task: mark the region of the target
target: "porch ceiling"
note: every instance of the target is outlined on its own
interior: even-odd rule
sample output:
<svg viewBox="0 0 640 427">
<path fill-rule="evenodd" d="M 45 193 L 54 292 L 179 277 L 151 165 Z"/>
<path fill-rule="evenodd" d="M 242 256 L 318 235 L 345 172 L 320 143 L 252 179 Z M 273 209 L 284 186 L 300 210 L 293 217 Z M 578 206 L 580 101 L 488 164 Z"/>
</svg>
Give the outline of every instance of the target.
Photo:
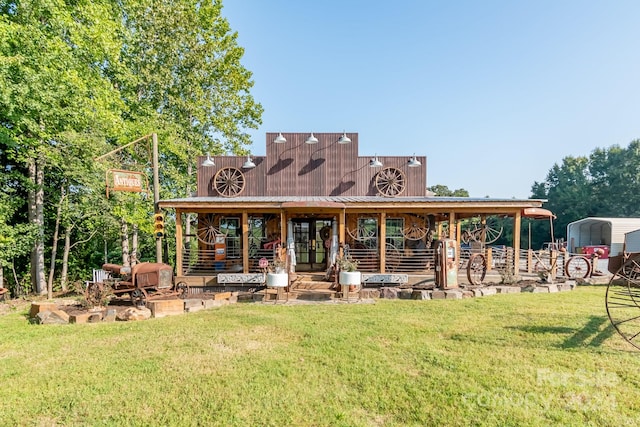
<svg viewBox="0 0 640 427">
<path fill-rule="evenodd" d="M 521 209 L 541 207 L 546 200 L 536 199 L 502 199 L 451 197 L 397 197 L 391 198 L 375 196 L 345 197 L 341 196 L 325 197 L 314 196 L 306 197 L 275 197 L 261 196 L 259 197 L 236 197 L 232 198 L 212 197 L 197 197 L 163 200 L 159 201 L 159 207 L 165 209 L 198 210 L 229 209 L 347 209 L 351 211 L 370 210 L 421 210 L 433 212 L 456 212 L 461 215 L 477 213 L 513 214 Z"/>
</svg>

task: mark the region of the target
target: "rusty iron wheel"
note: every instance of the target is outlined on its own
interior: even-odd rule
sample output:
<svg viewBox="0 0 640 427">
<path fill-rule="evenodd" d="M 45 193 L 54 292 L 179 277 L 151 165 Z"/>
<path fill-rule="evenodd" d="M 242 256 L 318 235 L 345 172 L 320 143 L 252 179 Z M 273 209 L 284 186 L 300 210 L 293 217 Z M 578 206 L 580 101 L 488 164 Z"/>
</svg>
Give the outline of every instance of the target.
<svg viewBox="0 0 640 427">
<path fill-rule="evenodd" d="M 148 299 L 148 295 L 145 289 L 140 288 L 136 288 L 130 294 L 133 305 L 138 307 L 143 306 L 145 306 Z"/>
<path fill-rule="evenodd" d="M 481 285 L 486 275 L 487 267 L 487 260 L 483 254 L 476 253 L 471 256 L 467 264 L 467 278 L 470 284 L 478 286 Z"/>
<path fill-rule="evenodd" d="M 587 257 L 578 255 L 580 256 L 571 256 L 567 261 L 564 268 L 566 276 L 571 279 L 582 278 L 587 278 L 591 273 L 591 262 Z"/>
<path fill-rule="evenodd" d="M 636 255 L 625 262 L 611 278 L 607 287 L 606 296 L 606 305 L 607 313 L 612 325 L 616 330 L 625 340 L 638 349 L 640 349 L 640 255 Z"/>
<path fill-rule="evenodd" d="M 178 298 L 182 299 L 186 299 L 189 294 L 189 287 L 187 283 L 185 282 L 178 282 L 175 286 L 175 290 L 177 293 Z"/>
</svg>

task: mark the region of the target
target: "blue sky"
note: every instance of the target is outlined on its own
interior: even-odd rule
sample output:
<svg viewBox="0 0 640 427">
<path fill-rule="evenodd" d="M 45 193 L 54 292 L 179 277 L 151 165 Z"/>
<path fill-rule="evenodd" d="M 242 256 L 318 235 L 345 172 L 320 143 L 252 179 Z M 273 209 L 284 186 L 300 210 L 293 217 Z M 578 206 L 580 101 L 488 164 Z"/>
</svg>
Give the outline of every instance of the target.
<svg viewBox="0 0 640 427">
<path fill-rule="evenodd" d="M 468 190 L 472 197 L 529 198 L 534 181 L 543 181 L 550 168 L 567 156 L 587 156 L 597 147 L 623 146 L 640 137 L 640 1 L 491 1 L 427 1 L 397 0 L 393 2 L 358 0 L 225 0 L 223 13 L 238 36 L 238 43 L 246 49 L 242 64 L 253 73 L 253 97 L 264 106 L 263 123 L 252 135 L 254 154 L 265 155 L 265 132 L 358 132 L 360 155 L 427 155 L 427 185 L 439 184 Z"/>
</svg>

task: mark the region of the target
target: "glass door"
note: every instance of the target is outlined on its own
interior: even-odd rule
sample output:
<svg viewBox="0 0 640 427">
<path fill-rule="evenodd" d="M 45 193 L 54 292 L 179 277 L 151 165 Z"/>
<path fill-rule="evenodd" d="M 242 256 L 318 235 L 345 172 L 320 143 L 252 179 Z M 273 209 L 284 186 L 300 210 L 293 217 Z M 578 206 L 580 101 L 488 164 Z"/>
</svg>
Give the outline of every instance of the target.
<svg viewBox="0 0 640 427">
<path fill-rule="evenodd" d="M 322 239 L 331 233 L 331 220 L 308 218 L 303 219 L 297 218 L 292 220 L 297 265 L 296 266 L 296 271 L 324 271 L 327 267 L 327 262 L 328 250 L 327 243 L 328 239 Z"/>
</svg>

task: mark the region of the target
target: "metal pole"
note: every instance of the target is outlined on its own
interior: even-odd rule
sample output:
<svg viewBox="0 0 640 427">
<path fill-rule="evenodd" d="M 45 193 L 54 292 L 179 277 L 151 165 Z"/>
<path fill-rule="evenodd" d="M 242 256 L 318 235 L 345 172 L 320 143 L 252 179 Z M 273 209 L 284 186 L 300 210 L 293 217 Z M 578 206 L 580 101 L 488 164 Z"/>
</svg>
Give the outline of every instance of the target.
<svg viewBox="0 0 640 427">
<path fill-rule="evenodd" d="M 154 213 L 160 213 L 158 206 L 160 198 L 159 177 L 159 172 L 158 168 L 159 160 L 158 147 L 158 143 L 157 134 L 153 132 L 152 137 L 152 160 L 153 176 L 154 198 Z M 156 237 L 156 263 L 162 263 L 162 237 Z"/>
</svg>

